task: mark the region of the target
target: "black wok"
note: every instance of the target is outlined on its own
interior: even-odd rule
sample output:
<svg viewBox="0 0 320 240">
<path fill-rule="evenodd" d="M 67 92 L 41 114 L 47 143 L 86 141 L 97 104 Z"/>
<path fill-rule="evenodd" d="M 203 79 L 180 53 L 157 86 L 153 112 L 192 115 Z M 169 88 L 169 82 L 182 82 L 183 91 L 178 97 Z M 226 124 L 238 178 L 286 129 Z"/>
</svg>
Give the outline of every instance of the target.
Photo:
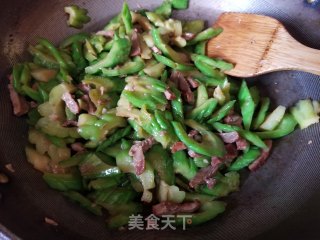
<svg viewBox="0 0 320 240">
<path fill-rule="evenodd" d="M 48 188 L 41 178 L 41 174 L 33 169 L 26 161 L 24 153 L 27 126 L 24 120 L 13 116 L 8 94 L 6 76 L 15 62 L 26 59 L 27 55 L 25 50 L 28 44 L 36 42 L 38 36 L 46 37 L 57 43 L 66 36 L 77 31 L 67 27 L 63 7 L 68 4 L 75 3 L 88 8 L 92 21 L 86 27 L 86 31 L 96 30 L 121 9 L 122 1 L 110 0 L 81 1 L 27 0 L 2 0 L 0 11 L 0 140 L 0 172 L 5 171 L 10 177 L 10 184 L 0 186 L 1 199 L 0 208 L 0 239 L 15 238 L 20 237 L 24 239 L 191 239 L 228 239 L 320 239 L 320 233 L 320 154 L 319 123 L 303 131 L 299 130 L 289 136 L 277 141 L 269 161 L 263 168 L 246 178 L 241 187 L 241 191 L 234 194 L 229 198 L 227 211 L 216 219 L 201 226 L 183 231 L 134 231 L 120 232 L 107 230 L 103 220 L 91 215 L 56 192 Z M 225 11 L 252 12 L 272 16 L 282 21 L 295 38 L 311 47 L 320 49 L 320 10 L 307 7 L 302 0 L 191 0 L 190 9 L 176 14 L 181 18 L 204 18 L 211 24 L 220 13 Z M 290 71 L 261 76 L 256 82 L 263 94 L 270 96 L 275 104 L 290 106 L 299 99 L 309 97 L 320 100 L 320 76 Z M 140 7 L 151 8 L 161 2 L 156 0 L 127 0 L 134 10 Z M 44 223 L 44 217 L 50 217 L 58 222 L 60 226 L 54 227 Z M 16 172 L 10 173 L 3 166 L 11 162 Z"/>
</svg>

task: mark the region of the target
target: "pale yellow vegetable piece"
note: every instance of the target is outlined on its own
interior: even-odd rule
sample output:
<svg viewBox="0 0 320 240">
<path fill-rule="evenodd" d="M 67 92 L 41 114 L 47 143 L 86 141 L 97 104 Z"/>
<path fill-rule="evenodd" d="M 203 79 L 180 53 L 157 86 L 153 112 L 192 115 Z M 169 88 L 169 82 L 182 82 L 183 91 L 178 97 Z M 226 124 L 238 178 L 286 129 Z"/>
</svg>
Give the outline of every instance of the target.
<svg viewBox="0 0 320 240">
<path fill-rule="evenodd" d="M 266 117 L 265 121 L 261 124 L 259 128 L 262 130 L 269 131 L 270 131 L 276 128 L 279 124 L 283 118 L 286 110 L 286 107 L 280 105 L 271 113 Z"/>
</svg>

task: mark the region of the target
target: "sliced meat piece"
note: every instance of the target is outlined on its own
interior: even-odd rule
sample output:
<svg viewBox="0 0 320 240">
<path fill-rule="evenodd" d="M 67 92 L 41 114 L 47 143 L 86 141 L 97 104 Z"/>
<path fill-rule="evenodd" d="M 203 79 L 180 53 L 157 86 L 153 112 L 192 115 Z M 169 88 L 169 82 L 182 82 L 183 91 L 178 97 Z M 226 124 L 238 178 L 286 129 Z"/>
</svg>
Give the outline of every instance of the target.
<svg viewBox="0 0 320 240">
<path fill-rule="evenodd" d="M 168 202 L 170 201 L 160 202 L 159 204 L 153 205 L 152 210 L 153 214 L 157 216 L 168 215 L 173 215 L 179 213 L 193 213 L 197 211 L 200 207 L 201 205 L 200 201 L 197 200 L 192 202 L 178 203 Z"/>
<path fill-rule="evenodd" d="M 141 175 L 144 172 L 145 168 L 145 158 L 144 153 L 142 149 L 142 146 L 132 146 L 130 150 L 129 155 L 133 157 L 133 164 L 135 168 L 135 171 L 137 175 Z"/>
<path fill-rule="evenodd" d="M 135 171 L 137 175 L 141 175 L 144 172 L 145 168 L 145 158 L 144 153 L 150 149 L 155 142 L 154 137 L 153 139 L 152 137 L 142 141 L 137 141 L 133 144 L 131 148 L 130 147 L 129 155 L 133 157 L 133 164 L 135 168 Z"/>
<path fill-rule="evenodd" d="M 193 150 L 188 150 L 188 155 L 192 158 L 201 157 L 201 155 L 196 153 L 197 152 L 191 151 Z"/>
<path fill-rule="evenodd" d="M 72 113 L 77 114 L 81 111 L 80 110 L 78 103 L 74 100 L 73 96 L 68 92 L 66 92 L 62 95 L 62 99 L 65 103 L 67 107 Z"/>
<path fill-rule="evenodd" d="M 91 100 L 88 94 L 86 94 L 82 96 L 81 99 L 87 104 L 87 108 L 85 109 L 83 110 L 85 110 L 90 114 L 94 114 L 96 110 L 96 106 L 94 104 Z"/>
<path fill-rule="evenodd" d="M 211 165 L 210 165 L 207 167 L 200 169 L 194 178 L 189 182 L 189 186 L 192 188 L 194 188 L 199 185 L 207 182 L 209 178 L 210 180 L 218 170 L 222 162 L 220 158 L 214 157 L 211 160 Z"/>
<path fill-rule="evenodd" d="M 12 164 L 10 163 L 8 164 L 7 165 L 6 163 L 5 168 L 11 172 L 12 173 L 16 172 L 15 171 L 15 169 L 14 169 Z"/>
<path fill-rule="evenodd" d="M 235 132 L 223 133 L 219 133 L 219 136 L 222 138 L 223 142 L 228 143 L 233 143 L 239 140 L 240 136 L 238 132 L 234 131 Z"/>
<path fill-rule="evenodd" d="M 76 142 L 71 144 L 71 149 L 76 152 L 81 152 L 85 151 L 85 148 L 83 144 L 79 142 Z"/>
<path fill-rule="evenodd" d="M 192 129 L 194 130 L 191 130 L 188 134 L 188 136 L 198 142 L 201 142 L 202 141 L 202 137 L 200 133 L 196 130 Z"/>
<path fill-rule="evenodd" d="M 135 31 L 132 32 L 131 40 L 132 44 L 130 56 L 137 56 L 141 54 L 141 47 L 140 45 L 138 33 Z"/>
<path fill-rule="evenodd" d="M 266 140 L 265 142 L 268 148 L 267 149 L 263 149 L 260 156 L 253 162 L 249 165 L 249 169 L 252 171 L 256 171 L 258 169 L 263 165 L 264 165 L 267 160 L 268 157 L 270 153 L 272 146 L 272 140 Z"/>
<path fill-rule="evenodd" d="M 165 96 L 167 100 L 172 100 L 176 99 L 176 97 L 174 93 L 169 89 L 166 89 L 164 93 Z"/>
<path fill-rule="evenodd" d="M 46 221 L 44 222 L 50 225 L 57 226 L 58 226 L 58 223 L 54 220 L 50 218 L 46 217 L 45 217 L 44 221 Z"/>
<path fill-rule="evenodd" d="M 77 121 L 73 120 L 69 120 L 65 121 L 62 125 L 64 127 L 77 127 L 78 125 Z"/>
<path fill-rule="evenodd" d="M 133 28 L 135 32 L 139 33 L 143 33 L 144 31 L 144 30 L 141 25 L 137 24 L 134 24 Z"/>
<path fill-rule="evenodd" d="M 214 187 L 217 182 L 217 180 L 213 178 L 208 178 L 210 179 L 206 179 L 206 183 L 208 188 L 211 189 Z"/>
<path fill-rule="evenodd" d="M 196 35 L 196 34 L 188 32 L 186 32 L 182 34 L 182 36 L 185 40 L 189 41 L 187 40 L 192 40 Z"/>
<path fill-rule="evenodd" d="M 183 142 L 179 141 L 175 143 L 174 143 L 171 148 L 171 152 L 174 153 L 178 151 L 187 149 L 187 148 Z"/>
<path fill-rule="evenodd" d="M 231 125 L 233 125 L 237 126 L 242 127 L 242 117 L 238 114 L 234 113 L 230 113 L 223 119 L 224 123 Z"/>
<path fill-rule="evenodd" d="M 142 146 L 143 153 L 144 152 L 145 152 L 151 148 L 156 142 L 154 138 L 153 137 L 149 137 L 151 138 L 148 138 L 142 141 L 138 141 L 134 143 L 137 144 L 138 144 Z"/>
<path fill-rule="evenodd" d="M 76 86 L 83 92 L 87 94 L 88 94 L 90 90 L 91 90 L 90 85 L 82 83 L 81 83 Z"/>
<path fill-rule="evenodd" d="M 214 168 L 219 167 L 222 162 L 221 158 L 214 156 L 211 158 L 211 166 L 214 167 Z"/>
<path fill-rule="evenodd" d="M 8 85 L 8 87 L 10 95 L 10 99 L 13 107 L 13 111 L 14 115 L 19 116 L 21 116 L 25 114 L 29 111 L 30 107 L 28 103 L 24 97 L 18 94 L 15 90 L 13 86 L 13 79 L 11 75 L 9 78 L 10 82 Z"/>
<path fill-rule="evenodd" d="M 38 107 L 38 103 L 34 101 L 30 101 L 30 108 L 37 108 Z"/>
<path fill-rule="evenodd" d="M 193 138 L 197 135 L 199 135 L 199 132 L 196 130 L 192 129 L 188 134 L 189 137 L 192 138 Z"/>
<path fill-rule="evenodd" d="M 193 104 L 194 102 L 194 94 L 191 92 L 187 92 L 183 95 L 184 97 L 186 102 L 190 104 Z"/>
<path fill-rule="evenodd" d="M 246 139 L 243 138 L 239 138 L 236 142 L 237 150 L 246 150 L 249 144 Z"/>
<path fill-rule="evenodd" d="M 187 103 L 192 104 L 194 103 L 194 95 L 190 88 L 189 84 L 188 83 L 184 77 L 182 76 L 179 80 L 178 87 L 181 92 L 184 99 Z"/>
<path fill-rule="evenodd" d="M 151 49 L 154 53 L 158 54 L 162 54 L 161 50 L 155 46 L 151 47 Z"/>
<path fill-rule="evenodd" d="M 189 77 L 186 78 L 187 82 L 189 83 L 190 87 L 195 89 L 196 88 L 200 85 L 199 84 L 196 80 L 189 76 Z"/>
<path fill-rule="evenodd" d="M 178 86 L 179 80 L 179 78 L 183 77 L 182 73 L 178 71 L 172 71 L 172 72 L 169 79 L 174 83 L 175 83 L 176 86 Z"/>
<path fill-rule="evenodd" d="M 238 152 L 236 146 L 233 144 L 227 144 L 226 146 L 225 144 L 226 153 L 223 157 L 223 161 L 227 164 L 232 162 L 232 160 L 236 158 L 238 156 Z"/>
<path fill-rule="evenodd" d="M 211 166 L 215 166 L 217 163 L 222 162 L 223 162 L 223 159 L 215 156 L 214 156 L 212 157 L 211 158 Z"/>
<path fill-rule="evenodd" d="M 192 91 L 191 90 L 190 86 L 185 78 L 181 72 L 177 71 L 173 71 L 170 77 L 170 80 L 173 81 L 181 92 L 182 96 L 184 100 L 185 101 L 190 104 L 194 103 L 194 95 Z"/>
<path fill-rule="evenodd" d="M 98 35 L 104 36 L 108 38 L 112 38 L 114 35 L 114 31 L 110 30 L 101 30 L 103 31 L 99 31 L 95 34 Z"/>
</svg>

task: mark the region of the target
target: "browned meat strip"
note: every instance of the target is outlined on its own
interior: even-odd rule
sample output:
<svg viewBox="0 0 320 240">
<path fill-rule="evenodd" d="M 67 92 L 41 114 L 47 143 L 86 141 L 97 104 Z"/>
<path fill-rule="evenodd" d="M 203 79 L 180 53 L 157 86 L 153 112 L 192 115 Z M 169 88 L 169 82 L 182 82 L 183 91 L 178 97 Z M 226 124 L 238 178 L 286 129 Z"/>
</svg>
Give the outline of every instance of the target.
<svg viewBox="0 0 320 240">
<path fill-rule="evenodd" d="M 234 159 L 238 156 L 238 152 L 236 146 L 233 144 L 228 144 L 226 145 L 225 146 L 226 150 L 226 154 L 223 158 L 223 161 L 228 162 L 232 161 Z"/>
<path fill-rule="evenodd" d="M 208 178 L 210 179 L 206 179 L 206 183 L 208 188 L 211 189 L 214 187 L 217 182 L 217 180 L 213 178 Z"/>
<path fill-rule="evenodd" d="M 246 139 L 243 138 L 239 138 L 236 142 L 237 150 L 246 150 L 249 144 Z"/>
<path fill-rule="evenodd" d="M 211 159 L 211 166 L 215 168 L 219 167 L 222 162 L 220 158 L 213 156 Z"/>
<path fill-rule="evenodd" d="M 194 95 L 192 91 L 191 90 L 190 86 L 185 78 L 182 73 L 178 71 L 175 71 L 171 74 L 170 79 L 172 81 L 173 81 L 181 92 L 182 96 L 184 100 L 185 101 L 190 104 L 194 103 Z"/>
<path fill-rule="evenodd" d="M 34 101 L 30 101 L 30 108 L 37 108 L 38 107 L 38 103 Z"/>
<path fill-rule="evenodd" d="M 71 149 L 76 152 L 81 152 L 85 151 L 85 148 L 83 144 L 79 142 L 76 142 L 71 144 Z"/>
<path fill-rule="evenodd" d="M 239 140 L 240 136 L 238 133 L 239 132 L 233 131 L 235 132 L 223 133 L 219 133 L 219 135 L 225 143 L 233 143 Z"/>
<path fill-rule="evenodd" d="M 194 102 L 194 95 L 190 88 L 190 87 L 185 79 L 186 78 L 181 78 L 179 82 L 178 88 L 179 88 L 185 101 L 190 104 L 193 104 Z"/>
<path fill-rule="evenodd" d="M 201 142 L 202 141 L 202 137 L 200 133 L 196 130 L 192 129 L 194 130 L 191 130 L 188 134 L 188 136 L 198 142 Z"/>
<path fill-rule="evenodd" d="M 264 165 L 270 153 L 272 146 L 272 140 L 266 140 L 265 142 L 268 147 L 267 149 L 262 150 L 261 154 L 254 162 L 249 165 L 249 169 L 252 171 L 256 171 L 258 169 L 263 165 Z"/>
<path fill-rule="evenodd" d="M 18 94 L 15 90 L 13 86 L 13 80 L 11 75 L 9 78 L 10 82 L 8 85 L 9 92 L 10 94 L 10 98 L 13 108 L 13 113 L 17 116 L 21 116 L 27 113 L 28 112 L 30 107 L 28 103 L 24 97 Z"/>
<path fill-rule="evenodd" d="M 135 32 L 139 33 L 143 33 L 144 31 L 144 30 L 141 25 L 137 24 L 134 24 L 133 28 Z"/>
<path fill-rule="evenodd" d="M 158 54 L 162 54 L 161 50 L 155 46 L 154 45 L 151 49 L 154 53 Z"/>
<path fill-rule="evenodd" d="M 135 31 L 132 32 L 131 40 L 132 44 L 130 56 L 137 56 L 141 54 L 141 47 L 140 45 L 138 33 Z"/>
<path fill-rule="evenodd" d="M 188 134 L 189 137 L 192 138 L 200 133 L 198 131 L 193 129 L 194 130 L 191 130 Z"/>
<path fill-rule="evenodd" d="M 193 150 L 188 150 L 188 155 L 193 158 L 200 157 L 201 157 L 201 155 L 196 153 L 197 152 L 191 151 Z"/>
<path fill-rule="evenodd" d="M 154 215 L 158 216 L 165 215 L 169 215 L 167 214 L 173 215 L 179 213 L 193 213 L 197 211 L 200 208 L 201 204 L 198 200 L 192 202 L 178 203 L 168 202 L 170 201 L 160 202 L 160 203 L 153 206 L 152 209 Z"/>
<path fill-rule="evenodd" d="M 194 178 L 189 182 L 189 186 L 193 188 L 194 188 L 199 185 L 205 183 L 214 176 L 214 175 L 218 170 L 222 162 L 220 158 L 214 157 L 213 157 L 211 161 L 211 165 L 208 166 L 199 170 Z"/>
<path fill-rule="evenodd" d="M 178 151 L 187 149 L 187 148 L 184 143 L 179 141 L 179 142 L 174 143 L 171 148 L 171 152 L 174 153 Z"/>
<path fill-rule="evenodd" d="M 79 113 L 80 109 L 78 103 L 74 100 L 73 96 L 68 92 L 66 92 L 62 95 L 62 99 L 65 103 L 67 107 L 72 113 L 77 114 Z"/>
<path fill-rule="evenodd" d="M 172 100 L 176 99 L 176 97 L 174 93 L 169 89 L 166 89 L 164 93 L 165 96 L 167 100 Z"/>
<path fill-rule="evenodd" d="M 133 164 L 135 168 L 135 171 L 137 175 L 141 175 L 144 172 L 145 168 L 145 158 L 144 153 L 150 149 L 155 142 L 154 138 L 151 137 L 142 141 L 136 141 L 132 146 L 129 152 L 129 155 L 133 157 Z"/>
<path fill-rule="evenodd" d="M 224 123 L 237 126 L 242 127 L 242 117 L 239 115 L 235 113 L 230 113 L 223 119 Z"/>
<path fill-rule="evenodd" d="M 196 88 L 200 85 L 199 84 L 196 80 L 191 77 L 187 77 L 186 79 L 188 82 L 191 88 Z"/>
<path fill-rule="evenodd" d="M 81 91 L 85 93 L 89 93 L 89 92 L 91 89 L 89 85 L 87 84 L 81 83 L 76 86 L 81 90 Z"/>
<path fill-rule="evenodd" d="M 85 110 L 89 113 L 91 114 L 95 114 L 94 113 L 96 110 L 96 108 L 94 104 L 91 100 L 89 96 L 90 95 L 85 94 L 87 95 L 83 95 L 81 98 L 86 104 L 87 105 Z"/>
<path fill-rule="evenodd" d="M 62 125 L 64 127 L 77 127 L 78 125 L 77 121 L 73 120 L 69 120 L 65 121 Z"/>
</svg>

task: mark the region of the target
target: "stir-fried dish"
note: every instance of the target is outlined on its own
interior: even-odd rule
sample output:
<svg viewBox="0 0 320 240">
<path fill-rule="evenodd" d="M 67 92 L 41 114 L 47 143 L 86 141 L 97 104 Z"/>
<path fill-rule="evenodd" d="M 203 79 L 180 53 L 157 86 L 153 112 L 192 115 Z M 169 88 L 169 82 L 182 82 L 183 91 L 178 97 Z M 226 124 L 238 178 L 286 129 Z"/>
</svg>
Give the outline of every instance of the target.
<svg viewBox="0 0 320 240">
<path fill-rule="evenodd" d="M 232 64 L 219 59 L 213 59 L 206 56 L 206 42 L 224 30 L 219 28 L 206 28 L 203 20 L 184 21 L 171 18 L 172 9 L 184 9 L 188 7 L 188 0 L 168 0 L 153 11 L 143 10 L 131 11 L 125 2 L 119 14 L 112 18 L 102 30 L 95 33 L 79 33 L 66 38 L 57 46 L 42 38 L 37 45 L 28 47 L 33 61 L 16 64 L 10 77 L 9 89 L 15 115 L 20 116 L 26 114 L 29 127 L 29 143 L 25 150 L 27 158 L 34 168 L 42 172 L 44 181 L 50 186 L 96 215 L 102 215 L 104 211 L 108 212 L 107 226 L 115 228 L 126 225 L 130 215 L 142 213 L 143 207 L 150 208 L 155 216 L 192 214 L 192 225 L 201 224 L 212 219 L 225 210 L 226 203 L 219 199 L 239 190 L 240 171 L 247 169 L 255 171 L 266 162 L 271 151 L 273 139 L 281 138 L 293 132 L 298 123 L 302 129 L 319 121 L 320 106 L 318 101 L 302 100 L 288 110 L 284 105 L 271 110 L 269 98 L 260 96 L 258 88 L 247 84 L 245 80 L 230 79 L 224 72 L 233 68 Z M 90 20 L 86 10 L 70 5 L 64 9 L 70 15 L 68 24 L 79 29 Z M 182 224 L 181 219 L 177 218 L 176 224 Z"/>
</svg>

